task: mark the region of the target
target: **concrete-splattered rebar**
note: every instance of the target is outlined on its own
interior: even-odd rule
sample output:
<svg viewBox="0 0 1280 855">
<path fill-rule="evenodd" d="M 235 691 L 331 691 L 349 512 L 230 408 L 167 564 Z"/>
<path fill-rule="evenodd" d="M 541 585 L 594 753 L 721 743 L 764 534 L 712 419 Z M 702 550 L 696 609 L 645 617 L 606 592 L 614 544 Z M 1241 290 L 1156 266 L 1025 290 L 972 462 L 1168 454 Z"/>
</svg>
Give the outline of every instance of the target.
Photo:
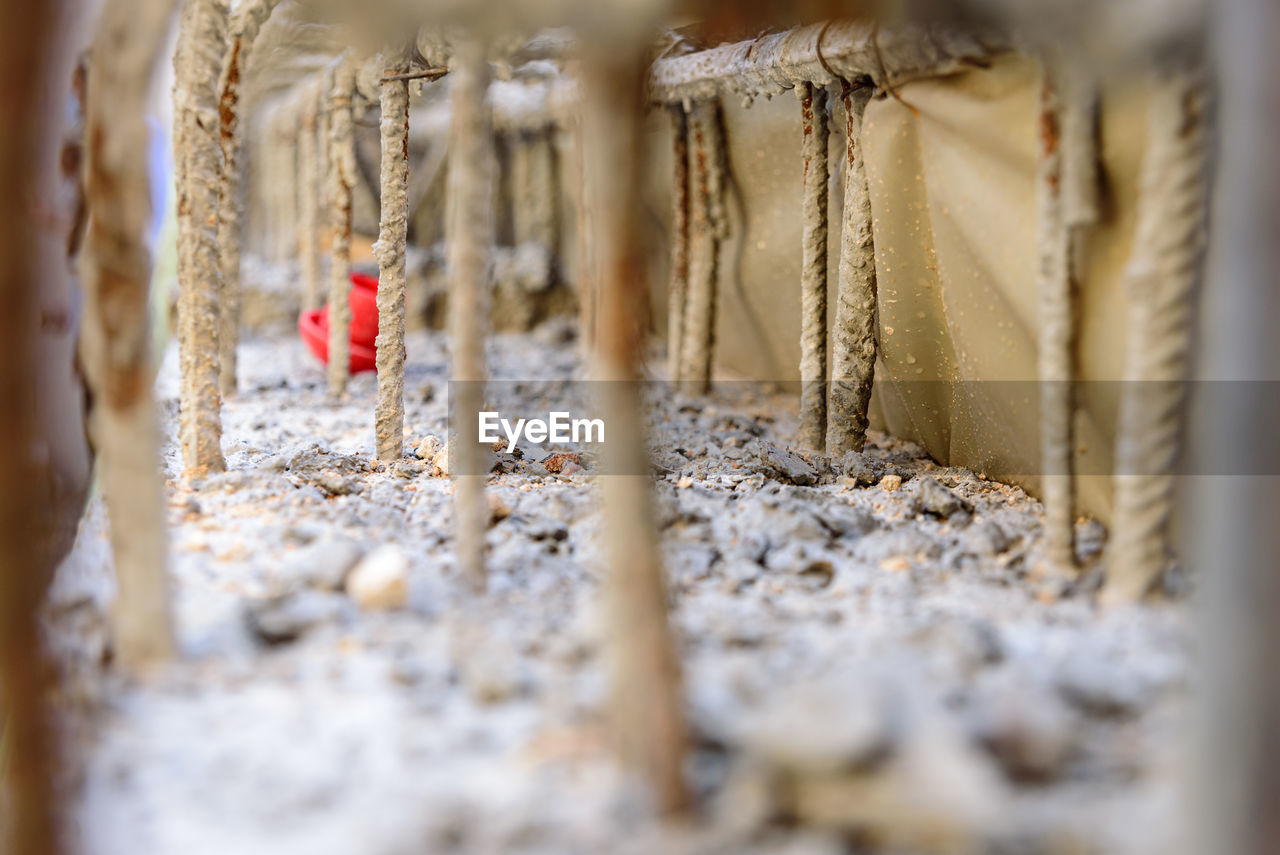
<svg viewBox="0 0 1280 855">
<path fill-rule="evenodd" d="M 143 239 L 149 207 L 144 109 L 150 81 L 172 18 L 173 5 L 140 16 L 129 2 L 112 2 L 106 7 L 97 38 L 94 67 L 89 79 L 87 138 L 98 142 L 88 150 L 86 179 L 90 217 L 81 269 L 87 306 L 81 345 L 85 370 L 96 400 L 90 430 L 100 454 L 99 481 L 110 518 L 110 532 L 118 590 L 114 616 L 114 632 L 117 654 L 127 668 L 137 669 L 172 658 L 174 645 L 170 608 L 163 486 L 158 470 L 159 434 L 151 388 L 150 334 L 147 307 L 151 263 Z"/>
<path fill-rule="evenodd" d="M 241 85 L 253 45 L 262 27 L 279 0 L 251 0 L 238 7 L 230 22 L 229 37 L 219 80 L 219 116 L 220 138 L 224 159 L 219 195 L 218 241 L 222 254 L 222 288 L 220 298 L 220 385 L 223 395 L 235 394 L 237 382 L 237 353 L 240 312 L 243 200 L 244 185 L 241 164 L 245 140 L 241 126 Z"/>
<path fill-rule="evenodd" d="M 1044 506 L 1046 559 L 1056 567 L 1067 569 L 1075 566 L 1074 533 L 1075 511 L 1074 466 L 1074 435 L 1077 322 L 1076 302 L 1087 235 L 1098 216 L 1098 156 L 1097 93 L 1080 68 L 1046 60 L 1040 117 L 1039 216 L 1039 283 L 1040 311 L 1038 353 L 1042 488 Z"/>
<path fill-rule="evenodd" d="M 827 336 L 828 238 L 828 119 L 826 90 L 803 83 L 796 91 L 801 99 L 803 180 L 802 203 L 801 338 L 800 375 L 801 379 L 800 444 L 819 453 L 825 450 L 827 413 L 826 384 L 828 364 Z"/>
<path fill-rule="evenodd" d="M 1114 521 L 1104 601 L 1111 602 L 1133 601 L 1144 594 L 1170 561 L 1169 526 L 1174 504 L 1175 469 L 1181 446 L 1198 289 L 1207 248 L 1208 168 L 1210 153 L 1210 102 L 1202 69 L 1180 69 L 1155 79 L 1148 109 L 1148 134 L 1140 180 L 1138 220 L 1133 250 L 1125 275 L 1130 302 L 1127 330 L 1126 364 L 1117 435 Z"/>
<path fill-rule="evenodd" d="M 403 455 L 404 399 L 406 259 L 409 209 L 408 196 L 409 85 L 407 81 L 386 79 L 381 83 L 381 104 L 380 233 L 373 249 L 379 265 L 379 279 L 377 295 L 378 331 L 376 342 L 376 361 L 378 384 L 378 399 L 375 420 L 377 455 L 380 460 L 397 460 Z M 384 70 L 385 77 L 407 74 L 410 68 L 409 57 L 403 50 L 388 55 Z"/>
<path fill-rule="evenodd" d="M 689 274 L 690 207 L 689 145 L 689 129 L 688 114 L 682 103 L 669 108 L 673 125 L 673 166 L 670 276 L 668 291 L 668 320 L 667 335 L 669 376 L 674 379 L 680 377 L 683 342 L 683 328 L 687 301 Z"/>
<path fill-rule="evenodd" d="M 859 86 L 848 90 L 843 98 L 846 115 L 846 152 L 841 250 L 833 342 L 830 349 L 832 372 L 828 410 L 827 453 L 836 457 L 851 451 L 862 451 L 865 443 L 876 356 L 877 284 L 871 206 L 860 137 L 864 112 L 871 95 L 871 87 Z"/>
<path fill-rule="evenodd" d="M 942 27 L 905 23 L 886 28 L 867 16 L 861 20 L 819 22 L 683 55 L 660 58 L 651 65 L 646 94 L 652 103 L 696 102 L 729 95 L 772 95 L 807 82 L 823 85 L 844 80 L 870 79 L 881 89 L 922 78 L 944 76 L 1008 48 L 1001 38 L 989 30 L 977 34 L 962 27 Z"/>
<path fill-rule="evenodd" d="M 489 512 L 485 503 L 482 453 L 475 434 L 483 399 L 483 383 L 486 377 L 484 343 L 488 315 L 489 259 L 493 236 L 493 139 L 489 107 L 486 100 L 490 71 L 482 44 L 468 40 L 457 46 L 451 78 L 452 117 L 450 125 L 446 236 L 448 254 L 451 376 L 451 414 L 450 469 L 454 479 L 456 550 L 460 576 L 474 591 L 485 589 L 484 537 Z"/>
<path fill-rule="evenodd" d="M 357 67 L 352 58 L 346 55 L 335 70 L 333 88 L 330 94 L 330 106 L 328 180 L 331 230 L 329 284 L 328 389 L 331 396 L 340 396 L 345 393 L 349 374 L 350 285 L 350 251 L 352 231 L 352 191 L 356 178 L 353 132 L 352 102 L 354 97 Z"/>
<path fill-rule="evenodd" d="M 682 331 L 683 354 L 681 360 L 683 372 L 679 379 L 692 384 L 691 392 L 702 393 L 709 392 L 713 360 L 720 240 L 724 232 L 722 192 L 724 188 L 721 132 L 718 100 L 695 104 L 689 116 L 692 164 L 692 182 L 689 277 L 685 316 Z"/>
<path fill-rule="evenodd" d="M 684 717 L 680 667 L 668 622 L 666 589 L 651 499 L 642 402 L 639 387 L 644 338 L 643 311 L 647 293 L 637 219 L 640 202 L 640 125 L 638 105 L 643 78 L 641 58 L 636 56 L 597 56 L 589 74 L 583 117 L 591 175 L 611 177 L 593 184 L 594 230 L 600 261 L 600 322 L 596 366 L 604 415 L 611 432 L 603 451 L 607 475 L 603 478 L 604 550 L 609 563 L 605 593 L 610 627 L 607 643 L 611 669 L 613 734 L 623 763 L 646 778 L 663 813 L 676 814 L 688 809 L 689 793 L 682 773 L 688 738 Z"/>
<path fill-rule="evenodd" d="M 175 56 L 175 154 L 182 165 L 178 169 L 179 286 L 179 339 L 181 351 L 181 436 L 184 460 L 188 469 L 224 470 L 225 464 L 221 449 L 221 412 L 219 335 L 220 315 L 218 304 L 222 278 L 217 234 L 220 180 L 223 156 L 219 135 L 217 82 L 221 71 L 228 16 L 228 0 L 185 0 Z"/>
<path fill-rule="evenodd" d="M 1068 263 L 1068 237 L 1063 215 L 1062 95 L 1058 71 L 1048 62 L 1044 63 L 1039 122 L 1040 147 L 1037 182 L 1038 203 L 1039 309 L 1038 366 L 1039 388 L 1042 488 L 1045 511 L 1045 536 L 1046 558 L 1058 568 L 1074 566 L 1073 532 L 1074 509 L 1072 436 L 1073 432 L 1072 357 L 1074 317 L 1072 302 L 1072 285 Z"/>
</svg>

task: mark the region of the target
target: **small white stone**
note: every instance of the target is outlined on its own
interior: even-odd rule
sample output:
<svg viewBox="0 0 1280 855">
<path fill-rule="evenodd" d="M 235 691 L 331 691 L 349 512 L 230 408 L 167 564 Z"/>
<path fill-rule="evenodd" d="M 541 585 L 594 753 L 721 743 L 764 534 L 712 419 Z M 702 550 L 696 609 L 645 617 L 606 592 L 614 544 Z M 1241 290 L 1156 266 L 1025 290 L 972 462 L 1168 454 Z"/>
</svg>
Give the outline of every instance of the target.
<svg viewBox="0 0 1280 855">
<path fill-rule="evenodd" d="M 415 449 L 415 455 L 420 459 L 429 462 L 433 462 L 435 458 L 441 450 L 442 446 L 441 440 L 437 437 L 429 435 L 420 440 Z"/>
<path fill-rule="evenodd" d="M 363 559 L 351 572 L 346 583 L 346 592 L 361 609 L 367 611 L 400 609 L 407 603 L 409 562 L 407 557 L 397 546 L 387 545 L 378 548 Z"/>
</svg>

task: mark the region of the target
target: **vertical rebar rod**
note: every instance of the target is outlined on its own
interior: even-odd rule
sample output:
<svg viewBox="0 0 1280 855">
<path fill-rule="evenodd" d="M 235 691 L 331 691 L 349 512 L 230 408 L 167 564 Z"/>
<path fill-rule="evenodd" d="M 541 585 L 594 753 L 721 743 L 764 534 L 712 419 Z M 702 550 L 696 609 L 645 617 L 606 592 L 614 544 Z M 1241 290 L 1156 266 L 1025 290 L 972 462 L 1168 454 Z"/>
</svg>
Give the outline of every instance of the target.
<svg viewBox="0 0 1280 855">
<path fill-rule="evenodd" d="M 1042 488 L 1045 511 L 1045 559 L 1057 568 L 1070 570 L 1076 567 L 1074 544 L 1075 502 L 1074 432 L 1078 326 L 1077 297 L 1089 229 L 1098 219 L 1098 181 L 1097 90 L 1082 70 L 1055 57 L 1045 60 L 1040 119 L 1039 217 L 1040 307 L 1038 354 Z"/>
<path fill-rule="evenodd" d="M 186 468 L 219 471 L 225 469 L 222 447 L 219 329 L 221 318 L 218 302 L 222 286 L 217 227 L 223 154 L 216 119 L 219 104 L 217 87 L 226 40 L 229 0 L 186 0 L 175 55 L 175 154 L 181 163 L 178 167 L 179 287 L 179 342 L 182 353 L 181 414 L 180 432 Z"/>
<path fill-rule="evenodd" d="M 719 111 L 718 101 L 695 103 L 689 117 L 692 157 L 691 169 L 692 181 L 689 277 L 685 317 L 682 325 L 683 355 L 681 361 L 683 372 L 679 379 L 690 383 L 692 393 L 705 394 L 710 388 L 713 360 L 720 239 L 723 232 L 723 200 L 717 198 L 723 189 Z"/>
<path fill-rule="evenodd" d="M 673 814 L 686 810 L 690 800 L 682 769 L 688 741 L 684 717 L 679 663 L 667 616 L 666 589 L 650 493 L 640 371 L 645 335 L 645 307 L 648 292 L 637 218 L 640 207 L 640 127 L 643 62 L 638 48 L 630 55 L 623 51 L 598 52 L 590 69 L 583 118 L 591 174 L 602 179 L 593 185 L 595 213 L 592 223 L 600 256 L 600 327 L 596 365 L 605 420 L 610 432 L 604 451 L 603 502 L 605 550 L 609 564 L 605 594 L 611 630 L 607 642 L 611 668 L 613 733 L 623 763 L 647 779 L 663 812 Z"/>
<path fill-rule="evenodd" d="M 1063 98 L 1058 63 L 1044 61 L 1039 120 L 1040 147 L 1037 182 L 1038 205 L 1039 305 L 1038 371 L 1042 490 L 1045 511 L 1044 536 L 1046 559 L 1056 568 L 1074 567 L 1073 414 L 1073 339 L 1074 319 L 1068 255 L 1068 234 L 1063 211 Z"/>
<path fill-rule="evenodd" d="M 381 460 L 396 460 L 403 456 L 404 405 L 406 259 L 409 210 L 408 195 L 409 85 L 407 80 L 385 79 L 381 85 L 381 184 L 380 201 L 381 217 L 379 237 L 373 248 L 379 265 L 379 281 L 377 294 L 378 324 L 376 351 L 378 398 L 375 422 L 377 457 Z M 408 52 L 402 50 L 388 54 L 383 77 L 408 74 L 410 66 Z"/>
<path fill-rule="evenodd" d="M 0 274 L 0 337 L 6 350 L 0 364 L 0 445 L 7 457 L 0 471 L 0 615 L 0 729 L 4 736 L 0 762 L 4 821 L 0 823 L 0 851 L 14 855 L 56 855 L 64 850 L 59 839 L 54 767 L 56 734 L 45 716 L 46 677 L 37 614 L 50 573 L 48 547 L 37 535 L 50 509 L 39 506 L 48 493 L 39 482 L 49 472 L 36 461 L 38 418 L 32 403 L 37 396 L 39 309 L 37 303 L 41 234 L 33 208 L 42 190 L 41 174 L 57 170 L 50 157 L 63 104 L 49 96 L 67 82 L 58 78 L 56 56 L 59 31 L 68 3 L 25 3 L 9 8 L 0 63 L 0 91 L 4 92 L 4 110 L 13 120 L 0 144 L 0 191 L 12 204 L 0 235 L 0 256 L 6 260 Z M 144 38 L 156 29 L 142 19 L 136 37 Z M 32 168 L 41 162 L 49 168 Z"/>
<path fill-rule="evenodd" d="M 826 90 L 804 83 L 797 91 L 801 101 L 803 180 L 802 203 L 801 339 L 800 375 L 801 379 L 800 424 L 800 444 L 819 453 L 825 451 L 827 414 L 826 385 L 828 366 L 828 194 L 829 182 L 828 159 L 828 115 Z"/>
<path fill-rule="evenodd" d="M 278 0 L 251 0 L 238 7 L 230 22 L 228 42 L 221 66 L 218 109 L 221 147 L 224 159 L 219 194 L 218 242 L 221 252 L 222 286 L 219 300 L 220 322 L 220 388 L 224 396 L 234 395 L 237 385 L 237 353 L 240 319 L 243 191 L 243 159 L 244 137 L 241 125 L 241 84 L 251 51 L 258 34 Z"/>
<path fill-rule="evenodd" d="M 1227 405 L 1196 406 L 1191 446 L 1193 466 L 1206 476 L 1189 479 L 1187 525 L 1194 557 L 1202 664 L 1197 692 L 1198 762 L 1191 768 L 1178 837 L 1188 843 L 1177 855 L 1223 852 L 1238 855 L 1274 855 L 1279 834 L 1275 806 L 1280 800 L 1280 680 L 1275 663 L 1280 644 L 1280 577 L 1275 562 L 1280 552 L 1280 474 L 1275 467 L 1280 414 L 1273 391 L 1280 380 L 1280 338 L 1275 334 L 1280 302 L 1275 273 L 1280 266 L 1280 101 L 1280 6 L 1271 0 L 1227 0 L 1214 5 L 1212 34 L 1216 89 L 1221 100 L 1216 157 L 1213 244 L 1198 355 L 1201 393 L 1227 394 Z"/>
<path fill-rule="evenodd" d="M 89 87 L 86 138 L 97 142 L 88 149 L 86 176 L 89 223 L 81 269 L 87 307 L 81 339 L 82 363 L 95 398 L 90 429 L 100 456 L 99 481 L 108 511 L 118 591 L 113 617 L 116 652 L 127 668 L 137 670 L 171 658 L 175 649 L 170 611 L 164 496 L 159 468 L 159 432 L 154 406 L 148 318 L 149 256 L 144 240 L 150 203 L 146 154 L 147 129 L 143 119 L 150 82 L 172 18 L 173 6 L 141 17 L 127 0 L 116 0 L 107 6 L 100 24 Z"/>
<path fill-rule="evenodd" d="M 1125 280 L 1130 300 L 1127 334 L 1125 381 L 1121 397 L 1116 451 L 1115 510 L 1103 602 L 1135 601 L 1145 593 L 1170 561 L 1169 526 L 1174 504 L 1175 472 L 1182 441 L 1197 295 L 1207 246 L 1208 176 L 1210 141 L 1208 92 L 1202 70 L 1182 68 L 1155 79 L 1148 109 L 1148 134 L 1140 180 L 1138 222 Z"/>
<path fill-rule="evenodd" d="M 831 350 L 832 376 L 829 392 L 827 439 L 827 453 L 837 458 L 849 451 L 862 451 L 865 443 L 877 350 L 877 286 L 871 205 L 862 152 L 861 131 L 864 112 L 871 95 L 871 87 L 861 86 L 847 90 L 843 99 L 846 116 L 846 153 L 839 279 Z"/>
<path fill-rule="evenodd" d="M 329 210 L 331 221 L 331 234 L 329 284 L 328 391 L 331 396 L 338 397 L 345 393 L 349 376 L 350 282 L 350 253 L 352 230 L 352 191 L 356 178 L 354 155 L 352 103 L 355 89 L 356 64 L 349 54 L 337 67 L 330 99 Z"/>
<path fill-rule="evenodd" d="M 682 375 L 683 336 L 689 277 L 690 223 L 689 130 L 688 113 L 682 103 L 669 108 L 673 126 L 673 166 L 671 248 L 667 327 L 668 375 L 674 380 Z"/>
<path fill-rule="evenodd" d="M 450 468 L 454 481 L 454 502 L 457 558 L 460 577 L 476 592 L 486 588 L 484 542 L 488 513 L 484 495 L 483 453 L 478 443 L 478 416 L 483 404 L 483 386 L 486 376 L 484 344 L 488 319 L 489 259 L 493 236 L 493 136 L 490 109 L 486 100 L 490 71 L 483 44 L 471 38 L 457 45 L 451 75 L 452 114 L 449 147 L 446 234 L 449 268 L 449 312 L 451 360 L 451 415 Z"/>
</svg>

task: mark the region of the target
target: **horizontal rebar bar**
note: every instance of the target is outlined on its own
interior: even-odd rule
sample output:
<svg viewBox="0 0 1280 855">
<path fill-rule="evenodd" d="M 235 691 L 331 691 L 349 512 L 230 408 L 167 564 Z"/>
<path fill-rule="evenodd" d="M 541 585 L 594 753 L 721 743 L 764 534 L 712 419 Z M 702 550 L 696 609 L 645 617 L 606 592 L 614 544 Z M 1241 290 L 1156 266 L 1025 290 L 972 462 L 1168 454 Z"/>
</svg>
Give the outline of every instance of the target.
<svg viewBox="0 0 1280 855">
<path fill-rule="evenodd" d="M 776 94 L 806 82 L 822 86 L 840 80 L 869 79 L 884 88 L 922 77 L 948 73 L 1005 48 L 1002 40 L 986 33 L 934 27 L 909 26 L 881 29 L 869 23 L 831 22 L 801 27 L 681 56 L 656 60 L 649 74 L 649 99 L 657 103 L 707 100 L 718 95 L 733 94 L 748 96 Z"/>
</svg>

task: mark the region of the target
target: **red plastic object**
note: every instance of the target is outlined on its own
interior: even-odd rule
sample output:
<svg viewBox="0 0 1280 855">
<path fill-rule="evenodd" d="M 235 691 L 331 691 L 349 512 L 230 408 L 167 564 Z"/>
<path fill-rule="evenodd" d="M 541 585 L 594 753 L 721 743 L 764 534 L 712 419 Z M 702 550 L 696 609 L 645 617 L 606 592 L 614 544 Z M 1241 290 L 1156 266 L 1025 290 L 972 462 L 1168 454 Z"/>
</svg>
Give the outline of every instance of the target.
<svg viewBox="0 0 1280 855">
<path fill-rule="evenodd" d="M 299 333 L 311 352 L 324 364 L 328 364 L 328 339 L 329 333 L 328 308 L 303 312 L 298 321 Z M 349 370 L 351 374 L 376 370 L 376 351 L 374 347 L 355 341 L 350 341 Z"/>
<path fill-rule="evenodd" d="M 378 331 L 378 313 L 376 299 L 378 284 L 377 278 L 354 272 L 350 276 L 352 287 L 349 293 L 349 304 L 351 311 L 351 320 L 349 330 L 350 363 L 349 368 L 350 373 L 376 370 L 376 339 Z M 328 365 L 329 314 L 327 306 L 321 309 L 304 312 L 298 320 L 299 333 L 310 350 L 319 360 Z"/>
<path fill-rule="evenodd" d="M 370 348 L 374 348 L 378 331 L 378 312 L 376 298 L 378 287 L 378 278 L 354 272 L 349 275 L 353 286 L 350 292 L 349 301 L 351 312 L 350 332 L 352 344 L 359 343 Z"/>
</svg>

